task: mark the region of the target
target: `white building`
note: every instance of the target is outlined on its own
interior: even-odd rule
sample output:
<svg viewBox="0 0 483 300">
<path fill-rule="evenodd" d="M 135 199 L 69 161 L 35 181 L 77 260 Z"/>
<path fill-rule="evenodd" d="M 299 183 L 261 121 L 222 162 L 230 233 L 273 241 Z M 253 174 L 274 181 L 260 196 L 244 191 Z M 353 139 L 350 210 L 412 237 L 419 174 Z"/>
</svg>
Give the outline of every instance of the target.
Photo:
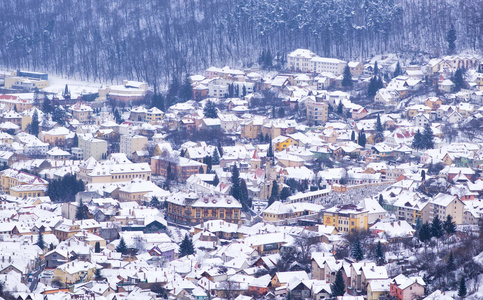
<svg viewBox="0 0 483 300">
<path fill-rule="evenodd" d="M 126 154 L 127 158 L 131 158 L 132 154 L 133 153 L 137 151 L 145 150 L 147 146 L 148 141 L 147 137 L 138 135 L 121 135 L 120 140 L 120 152 Z"/>
<path fill-rule="evenodd" d="M 347 62 L 338 59 L 332 58 L 328 58 L 316 56 L 310 60 L 310 72 L 317 73 L 321 73 L 328 72 L 332 73 L 336 75 L 342 75 L 346 66 L 347 66 Z"/>
<path fill-rule="evenodd" d="M 86 139 L 82 138 L 79 138 L 78 142 L 78 146 L 82 149 L 83 157 L 87 159 L 88 158 L 92 157 L 96 160 L 100 160 L 107 156 L 107 150 L 108 146 L 107 141 L 99 139 L 91 138 Z"/>
<path fill-rule="evenodd" d="M 288 69 L 293 71 L 310 72 L 312 67 L 311 63 L 311 59 L 316 56 L 316 54 L 306 49 L 297 49 L 287 55 L 287 61 Z"/>
</svg>

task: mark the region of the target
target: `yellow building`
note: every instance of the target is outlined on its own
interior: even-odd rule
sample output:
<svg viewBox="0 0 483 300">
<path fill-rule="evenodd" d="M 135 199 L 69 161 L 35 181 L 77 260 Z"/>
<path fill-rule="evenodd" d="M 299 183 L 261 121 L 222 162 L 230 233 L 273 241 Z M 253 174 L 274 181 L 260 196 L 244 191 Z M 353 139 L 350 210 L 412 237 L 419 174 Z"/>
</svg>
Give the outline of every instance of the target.
<svg viewBox="0 0 483 300">
<path fill-rule="evenodd" d="M 262 255 L 279 253 L 282 246 L 286 243 L 289 236 L 284 233 L 269 233 L 267 234 L 259 234 L 246 237 L 243 241 L 244 243 L 252 248 Z"/>
<path fill-rule="evenodd" d="M 151 123 L 155 123 L 162 120 L 164 116 L 164 112 L 159 109 L 155 107 L 154 107 L 148 110 L 147 109 L 146 120 L 147 121 Z"/>
<path fill-rule="evenodd" d="M 89 263 L 91 262 L 81 261 L 76 260 L 71 262 L 66 263 L 59 266 L 55 269 L 53 277 L 61 282 L 65 284 L 72 284 L 76 283 L 80 281 L 87 282 L 93 279 L 96 271 L 95 264 Z"/>
<path fill-rule="evenodd" d="M 46 188 L 48 184 L 46 180 L 34 175 L 20 171 L 12 169 L 7 169 L 0 172 L 0 186 L 4 191 L 9 192 L 11 188 L 16 187 L 23 185 L 27 185 L 34 186 L 38 185 L 39 189 Z M 21 191 L 20 187 L 12 190 L 13 193 L 19 194 Z M 33 196 L 33 192 L 38 190 L 36 188 L 30 187 L 32 195 Z M 28 194 L 28 188 L 27 191 Z"/>
<path fill-rule="evenodd" d="M 36 88 L 41 89 L 45 88 L 49 86 L 49 82 L 46 80 L 35 80 L 25 77 L 19 77 L 15 76 L 13 77 L 6 77 L 5 80 L 5 88 L 9 89 L 14 88 L 19 88 L 32 90 Z"/>
<path fill-rule="evenodd" d="M 367 299 L 370 300 L 377 300 L 384 297 L 389 295 L 390 289 L 390 280 L 388 279 L 383 279 L 381 280 L 376 280 L 370 281 L 368 285 L 367 286 Z"/>
<path fill-rule="evenodd" d="M 168 206 L 166 216 L 168 220 L 178 223 L 196 225 L 211 220 L 223 220 L 232 223 L 239 224 L 241 217 L 241 205 L 236 199 L 231 196 L 221 195 L 213 195 L 199 196 L 193 193 L 178 193 L 173 195 L 166 199 Z"/>
<path fill-rule="evenodd" d="M 272 141 L 273 148 L 277 151 L 281 151 L 284 150 L 290 146 L 290 138 L 286 136 L 279 136 L 275 138 Z"/>
<path fill-rule="evenodd" d="M 84 123 L 90 121 L 92 116 L 93 109 L 89 106 L 81 103 L 78 103 L 69 108 L 69 109 L 72 113 L 73 118 L 78 120 L 79 122 Z"/>
<path fill-rule="evenodd" d="M 67 136 L 70 132 L 67 128 L 63 127 L 57 127 L 47 131 L 43 131 L 39 134 L 39 138 L 40 138 L 42 142 L 47 143 L 54 146 L 62 146 L 65 144 L 65 140 Z"/>
<path fill-rule="evenodd" d="M 55 227 L 52 231 L 52 233 L 56 236 L 59 241 L 63 241 L 68 239 L 80 232 L 80 227 L 78 224 L 74 224 L 73 222 L 69 220 L 65 220 L 64 223 L 61 224 Z"/>
<path fill-rule="evenodd" d="M 250 139 L 254 139 L 258 138 L 259 134 L 261 134 L 261 128 L 263 124 L 263 119 L 259 118 L 254 119 L 247 122 L 244 122 L 240 124 L 241 128 L 241 137 L 244 138 Z"/>
<path fill-rule="evenodd" d="M 27 185 L 22 185 L 14 186 L 10 188 L 9 193 L 12 196 L 21 198 L 32 197 L 38 197 L 45 196 L 45 194 L 47 190 L 47 186 L 45 185 L 31 185 L 25 184 Z"/>
<path fill-rule="evenodd" d="M 348 204 L 350 205 L 336 206 L 331 208 L 324 211 L 323 216 L 323 224 L 336 227 L 341 233 L 351 233 L 359 231 L 368 229 L 368 211 L 361 209 L 354 205 Z"/>
<path fill-rule="evenodd" d="M 293 212 L 291 208 L 288 206 L 279 201 L 276 201 L 270 205 L 263 213 L 263 219 L 266 221 L 279 221 L 287 219 L 291 217 Z"/>
<path fill-rule="evenodd" d="M 86 179 L 87 183 L 102 183 L 121 182 L 130 181 L 134 179 L 141 179 L 149 181 L 151 180 L 151 169 L 148 163 L 131 163 L 129 164 L 105 165 L 96 165 L 90 172 L 86 174 Z"/>
</svg>

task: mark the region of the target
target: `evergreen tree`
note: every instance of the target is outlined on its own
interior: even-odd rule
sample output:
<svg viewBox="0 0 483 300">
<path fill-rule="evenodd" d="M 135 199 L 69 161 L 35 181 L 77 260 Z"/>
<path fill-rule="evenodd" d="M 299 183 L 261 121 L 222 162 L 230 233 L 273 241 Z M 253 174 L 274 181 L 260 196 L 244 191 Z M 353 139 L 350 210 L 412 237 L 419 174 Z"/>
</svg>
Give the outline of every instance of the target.
<svg viewBox="0 0 483 300">
<path fill-rule="evenodd" d="M 60 106 L 56 106 L 53 110 L 52 115 L 52 120 L 58 123 L 63 126 L 66 124 L 67 120 L 67 115 L 65 110 Z"/>
<path fill-rule="evenodd" d="M 399 61 L 398 61 L 393 75 L 395 76 L 393 77 L 396 77 L 403 74 Z"/>
<path fill-rule="evenodd" d="M 114 117 L 117 124 L 121 124 L 123 121 L 120 113 L 117 108 L 114 111 Z"/>
<path fill-rule="evenodd" d="M 351 249 L 351 253 L 352 257 L 358 261 L 362 260 L 364 257 L 364 253 L 362 247 L 358 238 L 356 238 L 352 245 Z"/>
<path fill-rule="evenodd" d="M 53 107 L 51 103 L 51 100 L 45 94 L 42 108 L 42 112 L 46 114 L 52 113 L 53 109 Z"/>
<path fill-rule="evenodd" d="M 351 89 L 353 85 L 351 71 L 350 72 L 350 67 L 347 65 L 344 70 L 342 84 L 343 88 L 344 87 L 347 89 Z"/>
<path fill-rule="evenodd" d="M 159 197 L 153 196 L 152 197 L 150 202 L 150 206 L 153 207 L 159 207 L 160 203 L 159 199 L 157 198 Z"/>
<path fill-rule="evenodd" d="M 208 100 L 204 107 L 203 113 L 206 118 L 216 118 L 218 117 L 216 107 L 214 103 L 210 100 Z"/>
<path fill-rule="evenodd" d="M 205 156 L 203 159 L 203 163 L 207 165 L 207 173 L 211 172 L 212 168 L 212 157 L 210 156 Z"/>
<path fill-rule="evenodd" d="M 218 142 L 218 146 L 217 146 L 220 157 L 223 157 L 223 149 L 221 145 L 221 142 Z"/>
<path fill-rule="evenodd" d="M 372 98 L 376 95 L 378 90 L 382 88 L 383 88 L 383 83 L 381 78 L 377 76 L 373 76 L 369 82 L 368 89 L 368 97 Z"/>
<path fill-rule="evenodd" d="M 286 187 L 283 187 L 283 188 L 280 193 L 280 197 L 282 200 L 286 200 L 290 195 L 291 197 L 291 192 L 290 188 Z"/>
<path fill-rule="evenodd" d="M 100 243 L 101 242 L 96 242 L 95 245 L 95 253 L 100 253 L 101 252 Z"/>
<path fill-rule="evenodd" d="M 272 141 L 271 143 L 270 141 L 269 146 L 267 153 L 267 158 L 270 158 L 273 162 L 274 156 L 273 148 L 272 145 Z"/>
<path fill-rule="evenodd" d="M 448 41 L 448 54 L 453 55 L 455 52 L 456 47 L 455 42 L 457 38 L 456 35 L 456 31 L 453 24 L 452 23 L 450 29 L 448 32 L 446 38 L 447 43 Z"/>
<path fill-rule="evenodd" d="M 355 133 L 356 132 L 352 131 L 351 136 L 351 141 L 353 141 L 354 143 L 355 139 Z"/>
<path fill-rule="evenodd" d="M 276 108 L 274 107 L 272 107 L 272 118 L 276 118 Z"/>
<path fill-rule="evenodd" d="M 159 94 L 155 93 L 152 98 L 151 101 L 151 108 L 155 107 L 159 109 L 164 112 L 165 110 L 165 101 L 163 96 Z"/>
<path fill-rule="evenodd" d="M 421 140 L 423 141 L 421 142 L 424 149 L 433 149 L 434 147 L 434 137 L 432 129 L 430 124 L 428 123 L 426 123 L 424 127 L 424 129 Z"/>
<path fill-rule="evenodd" d="M 343 296 L 345 292 L 345 285 L 343 276 L 342 271 L 342 269 L 339 269 L 336 275 L 334 283 L 331 286 L 332 295 L 334 298 L 339 296 Z"/>
<path fill-rule="evenodd" d="M 36 244 L 39 248 L 43 250 L 45 247 L 45 243 L 43 237 L 42 230 L 39 229 L 38 235 L 38 239 Z"/>
<path fill-rule="evenodd" d="M 467 290 L 464 275 L 461 278 L 458 291 L 458 296 L 461 297 L 465 297 L 467 293 Z"/>
<path fill-rule="evenodd" d="M 191 82 L 189 76 L 189 74 L 187 74 L 183 83 L 180 88 L 179 93 L 179 98 L 184 101 L 187 101 L 192 99 L 193 97 L 193 92 Z"/>
<path fill-rule="evenodd" d="M 104 279 L 101 274 L 101 269 L 96 269 L 95 274 L 95 281 L 100 281 L 104 280 Z"/>
<path fill-rule="evenodd" d="M 358 144 L 364 148 L 365 148 L 366 142 L 366 136 L 363 128 L 359 133 Z"/>
<path fill-rule="evenodd" d="M 383 195 L 381 194 L 379 194 L 379 198 L 378 201 L 381 206 L 382 206 L 384 202 Z"/>
<path fill-rule="evenodd" d="M 78 147 L 79 145 L 78 141 L 79 142 L 77 134 L 75 133 L 73 140 L 72 147 Z"/>
<path fill-rule="evenodd" d="M 252 204 L 248 194 L 248 191 L 246 181 L 243 179 L 241 179 L 240 182 L 240 201 L 242 205 L 242 209 L 247 212 L 250 208 L 251 209 Z"/>
<path fill-rule="evenodd" d="M 384 262 L 385 258 L 383 249 L 380 241 L 379 241 L 376 247 L 375 256 L 377 261 L 379 265 L 382 265 Z"/>
<path fill-rule="evenodd" d="M 213 181 L 213 184 L 215 187 L 218 186 L 219 182 L 219 179 L 216 173 Z"/>
<path fill-rule="evenodd" d="M 215 165 L 219 165 L 220 163 L 220 158 L 218 153 L 219 152 L 215 150 L 213 151 L 212 164 Z"/>
<path fill-rule="evenodd" d="M 279 118 L 284 118 L 285 116 L 285 111 L 283 107 L 280 107 L 278 111 Z"/>
<path fill-rule="evenodd" d="M 200 166 L 199 169 L 199 174 L 204 174 L 204 170 L 202 166 Z"/>
<path fill-rule="evenodd" d="M 247 90 L 245 85 L 243 85 L 242 88 L 242 97 L 245 97 L 247 94 Z"/>
<path fill-rule="evenodd" d="M 125 238 L 121 238 L 119 243 L 117 247 L 116 246 L 116 250 L 118 253 L 127 254 L 128 250 L 127 246 L 124 239 Z"/>
<path fill-rule="evenodd" d="M 381 122 L 380 116 L 378 113 L 376 123 L 376 131 L 375 142 L 382 142 L 384 139 L 384 129 Z"/>
<path fill-rule="evenodd" d="M 465 84 L 464 79 L 464 75 L 465 71 L 463 69 L 459 68 L 458 68 L 455 72 L 452 78 L 453 84 L 454 82 L 454 91 L 457 92 L 464 88 Z"/>
<path fill-rule="evenodd" d="M 241 197 L 240 184 L 239 172 L 236 164 L 235 163 L 232 169 L 232 173 L 231 180 L 232 184 L 231 191 L 231 195 L 236 199 L 240 201 Z"/>
<path fill-rule="evenodd" d="M 443 224 L 443 227 L 446 233 L 448 234 L 452 234 L 456 232 L 456 225 L 454 221 L 453 223 L 453 219 L 451 215 L 447 215 L 447 217 Z"/>
<path fill-rule="evenodd" d="M 454 258 L 452 251 L 451 251 L 447 262 L 447 266 L 448 272 L 450 272 L 456 269 L 455 265 Z"/>
<path fill-rule="evenodd" d="M 443 231 L 442 223 L 438 216 L 439 215 L 436 215 L 433 220 L 431 226 L 431 235 L 434 237 L 439 238 L 443 236 L 444 234 L 444 229 Z"/>
<path fill-rule="evenodd" d="M 377 60 L 374 65 L 373 73 L 376 77 L 378 75 L 379 71 L 378 65 L 377 62 Z"/>
<path fill-rule="evenodd" d="M 417 132 L 415 135 L 414 135 L 412 143 L 412 148 L 417 149 L 423 149 L 422 133 L 421 135 L 419 128 Z"/>
<path fill-rule="evenodd" d="M 432 235 L 431 230 L 431 225 L 427 223 L 424 223 L 421 227 L 418 233 L 418 237 L 421 242 L 425 243 L 430 240 L 431 240 Z"/>
<path fill-rule="evenodd" d="M 265 143 L 270 143 L 271 140 L 268 134 L 269 133 L 265 134 L 265 138 L 264 139 Z"/>
<path fill-rule="evenodd" d="M 49 251 L 51 251 L 55 249 L 55 248 L 53 244 L 54 243 L 50 243 L 49 247 Z"/>
<path fill-rule="evenodd" d="M 278 200 L 279 192 L 278 182 L 275 179 L 273 182 L 272 180 L 272 185 L 271 194 L 269 199 L 268 206 L 269 206 L 274 202 L 277 200 Z"/>
<path fill-rule="evenodd" d="M 340 99 L 338 105 L 337 110 L 337 112 L 340 116 L 343 112 L 343 105 L 341 100 Z"/>
<path fill-rule="evenodd" d="M 234 85 L 232 84 L 228 84 L 228 96 L 229 98 L 233 98 L 234 96 Z"/>
<path fill-rule="evenodd" d="M 178 78 L 174 77 L 169 87 L 168 92 L 166 97 L 165 106 L 167 108 L 171 106 L 173 104 L 175 104 L 179 102 L 179 98 L 178 97 L 180 89 L 180 83 Z"/>
<path fill-rule="evenodd" d="M 179 256 L 180 258 L 185 256 L 194 254 L 194 247 L 192 241 L 187 234 L 184 238 L 179 248 Z"/>
<path fill-rule="evenodd" d="M 425 181 L 425 177 L 426 173 L 425 175 L 425 170 L 421 170 L 421 180 L 424 181 Z"/>
<path fill-rule="evenodd" d="M 35 109 L 35 110 L 32 117 L 31 130 L 31 134 L 37 137 L 39 133 L 39 119 L 37 109 Z"/>
<path fill-rule="evenodd" d="M 87 206 L 84 205 L 81 199 L 80 201 L 76 211 L 76 219 L 79 220 L 83 220 L 88 218 L 87 211 Z"/>
</svg>

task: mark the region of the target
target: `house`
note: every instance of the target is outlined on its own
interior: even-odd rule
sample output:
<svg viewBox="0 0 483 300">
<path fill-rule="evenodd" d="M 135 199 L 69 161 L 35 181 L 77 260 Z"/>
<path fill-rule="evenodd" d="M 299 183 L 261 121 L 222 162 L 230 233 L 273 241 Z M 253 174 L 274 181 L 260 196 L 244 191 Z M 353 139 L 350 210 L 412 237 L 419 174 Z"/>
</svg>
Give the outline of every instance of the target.
<svg viewBox="0 0 483 300">
<path fill-rule="evenodd" d="M 262 295 L 266 294 L 269 290 L 269 286 L 271 283 L 272 277 L 268 274 L 266 274 L 252 281 L 249 285 L 249 292 L 254 293 L 258 295 Z"/>
<path fill-rule="evenodd" d="M 388 296 L 390 291 L 390 282 L 392 282 L 388 279 L 383 279 L 379 280 L 374 280 L 370 281 L 367 287 L 367 300 L 378 300 L 381 298 Z"/>
<path fill-rule="evenodd" d="M 206 174 L 207 166 L 206 164 L 193 160 L 183 157 L 157 156 L 151 157 L 151 169 L 153 174 L 160 175 L 167 177 L 168 175 L 168 169 L 170 170 L 170 174 L 176 179 L 182 182 L 186 182 L 187 179 L 192 175 L 199 174 L 201 173 Z"/>
<path fill-rule="evenodd" d="M 89 281 L 93 279 L 95 274 L 96 266 L 90 262 L 84 261 L 80 261 L 76 260 L 71 262 L 66 263 L 59 266 L 54 270 L 54 278 L 65 284 L 71 284 L 76 283 L 80 281 Z"/>
<path fill-rule="evenodd" d="M 367 292 L 367 287 L 370 282 L 374 280 L 384 280 L 388 279 L 388 275 L 385 266 L 376 266 L 373 265 L 369 266 L 362 266 L 361 275 L 361 287 L 363 292 Z"/>
<path fill-rule="evenodd" d="M 47 252 L 44 256 L 45 264 L 46 268 L 54 268 L 54 269 L 63 264 L 69 261 L 69 256 L 67 251 L 66 250 L 54 249 L 54 250 Z"/>
<path fill-rule="evenodd" d="M 362 230 L 367 230 L 368 226 L 368 219 L 367 210 L 359 208 L 354 205 L 344 205 L 340 206 L 335 206 L 331 208 L 327 209 L 323 212 L 323 224 L 336 227 L 341 233 L 350 233 Z"/>
<path fill-rule="evenodd" d="M 290 271 L 288 272 L 277 272 L 273 277 L 271 281 L 271 286 L 274 288 L 284 286 L 288 283 L 294 279 L 304 280 L 308 280 L 308 274 L 304 271 Z"/>
<path fill-rule="evenodd" d="M 401 274 L 396 277 L 391 281 L 390 286 L 390 296 L 395 298 L 397 300 L 408 300 L 423 296 L 426 284 L 421 277 L 408 277 Z"/>
<path fill-rule="evenodd" d="M 449 214 L 457 225 L 463 224 L 463 218 L 464 208 L 465 204 L 460 200 L 458 196 L 451 195 L 442 193 L 440 193 L 430 200 L 433 210 L 433 218 L 438 216 L 441 221 L 447 220 L 446 219 Z"/>
</svg>

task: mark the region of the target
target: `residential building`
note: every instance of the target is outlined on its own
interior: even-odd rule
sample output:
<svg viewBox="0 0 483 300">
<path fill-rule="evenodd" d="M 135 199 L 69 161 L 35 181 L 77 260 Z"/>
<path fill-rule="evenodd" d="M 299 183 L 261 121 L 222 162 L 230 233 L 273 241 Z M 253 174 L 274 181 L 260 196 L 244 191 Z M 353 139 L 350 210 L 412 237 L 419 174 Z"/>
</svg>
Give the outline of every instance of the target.
<svg viewBox="0 0 483 300">
<path fill-rule="evenodd" d="M 169 157 L 155 156 L 151 158 L 151 169 L 153 174 L 160 175 L 167 177 L 168 175 L 168 169 L 171 171 L 169 175 L 178 180 L 184 183 L 192 175 L 202 173 L 206 175 L 207 165 L 203 163 L 183 157 Z"/>
<path fill-rule="evenodd" d="M 107 155 L 108 144 L 106 140 L 99 139 L 93 138 L 87 138 L 79 137 L 78 142 L 78 148 L 82 149 L 82 154 L 84 159 L 87 159 L 91 157 L 97 160 L 106 159 Z"/>
<path fill-rule="evenodd" d="M 408 277 L 401 274 L 396 277 L 391 281 L 390 286 L 390 296 L 395 298 L 397 300 L 410 300 L 416 297 L 422 297 L 424 294 L 426 284 L 421 277 Z"/>
<path fill-rule="evenodd" d="M 306 102 L 307 110 L 307 120 L 308 124 L 319 125 L 321 125 L 328 121 L 328 104 L 325 102 L 319 102 L 311 100 L 310 100 Z"/>
<path fill-rule="evenodd" d="M 87 175 L 87 183 L 100 183 L 121 182 L 130 181 L 136 179 L 140 179 L 150 181 L 151 179 L 151 169 L 147 163 L 123 163 L 125 164 L 102 165 L 98 165 L 93 168 Z"/>
<path fill-rule="evenodd" d="M 230 223 L 239 224 L 241 219 L 241 205 L 234 197 L 227 195 L 206 195 L 200 196 L 193 193 L 178 193 L 172 195 L 166 199 L 168 207 L 166 215 L 167 219 L 176 222 L 192 225 L 196 225 L 211 220 L 223 220 Z"/>
<path fill-rule="evenodd" d="M 309 70 L 314 73 L 332 73 L 337 76 L 343 74 L 344 70 L 347 65 L 347 62 L 338 59 L 332 58 L 328 58 L 316 56 L 315 56 L 311 58 L 310 63 L 310 68 Z"/>
<path fill-rule="evenodd" d="M 121 135 L 120 140 L 120 152 L 126 154 L 127 158 L 131 158 L 133 153 L 137 151 L 141 151 L 146 149 L 148 141 L 147 137 L 139 135 Z"/>
<path fill-rule="evenodd" d="M 81 103 L 77 103 L 69 108 L 72 114 L 72 117 L 77 120 L 81 123 L 86 123 L 90 121 L 91 121 L 93 109 L 89 106 Z"/>
<path fill-rule="evenodd" d="M 32 193 L 33 198 L 39 194 L 33 194 L 34 192 L 43 194 L 48 184 L 47 181 L 37 176 L 27 173 L 13 169 L 7 169 L 0 172 L 0 187 L 6 192 L 11 193 L 9 189 L 14 188 L 12 191 L 15 195 L 23 194 L 25 190 L 28 193 Z M 26 185 L 25 189 L 18 187 L 18 186 Z"/>
<path fill-rule="evenodd" d="M 306 49 L 297 49 L 287 55 L 287 63 L 288 69 L 294 71 L 307 72 L 311 72 L 313 67 L 312 62 L 311 64 L 311 59 L 316 56 L 316 54 Z"/>
<path fill-rule="evenodd" d="M 354 205 L 350 205 L 337 206 L 327 209 L 323 213 L 323 224 L 336 227 L 341 233 L 352 233 L 357 231 L 366 230 L 368 229 L 368 212 Z"/>
<path fill-rule="evenodd" d="M 430 200 L 432 207 L 432 218 L 430 218 L 431 222 L 434 217 L 438 216 L 441 221 L 445 221 L 448 215 L 450 215 L 455 223 L 459 225 L 463 224 L 463 220 L 464 210 L 465 204 L 460 200 L 458 196 L 440 193 Z"/>
<path fill-rule="evenodd" d="M 82 261 L 76 260 L 77 261 L 72 261 L 61 265 L 57 267 L 54 271 L 54 279 L 58 280 L 64 284 L 72 284 L 76 283 L 80 281 L 86 282 L 92 280 L 95 274 L 96 268 L 95 264 L 86 261 Z"/>
</svg>

